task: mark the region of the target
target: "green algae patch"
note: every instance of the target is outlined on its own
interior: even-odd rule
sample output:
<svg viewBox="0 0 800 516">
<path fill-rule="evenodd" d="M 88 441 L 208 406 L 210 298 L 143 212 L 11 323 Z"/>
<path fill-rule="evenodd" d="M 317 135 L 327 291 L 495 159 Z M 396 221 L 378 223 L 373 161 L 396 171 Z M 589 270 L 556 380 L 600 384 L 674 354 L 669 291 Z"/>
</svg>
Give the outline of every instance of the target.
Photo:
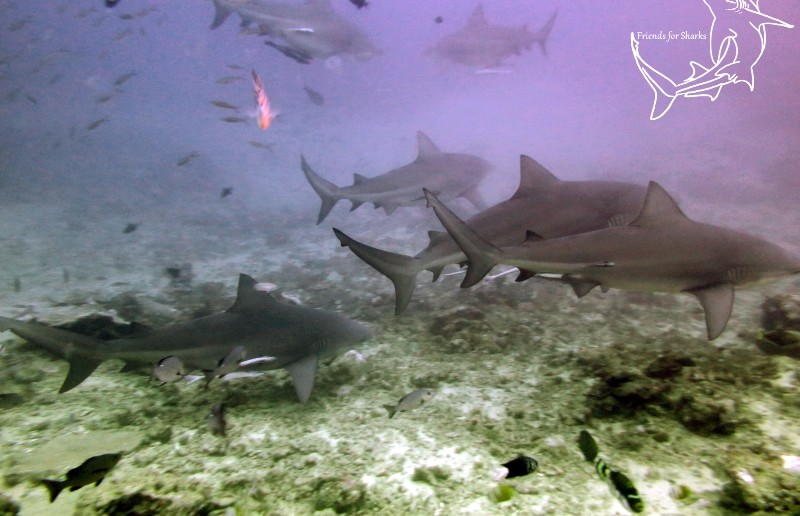
<svg viewBox="0 0 800 516">
<path fill-rule="evenodd" d="M 507 484 L 500 484 L 490 492 L 489 495 L 490 500 L 494 502 L 499 504 L 511 500 L 516 494 L 516 490 L 511 486 Z"/>
</svg>

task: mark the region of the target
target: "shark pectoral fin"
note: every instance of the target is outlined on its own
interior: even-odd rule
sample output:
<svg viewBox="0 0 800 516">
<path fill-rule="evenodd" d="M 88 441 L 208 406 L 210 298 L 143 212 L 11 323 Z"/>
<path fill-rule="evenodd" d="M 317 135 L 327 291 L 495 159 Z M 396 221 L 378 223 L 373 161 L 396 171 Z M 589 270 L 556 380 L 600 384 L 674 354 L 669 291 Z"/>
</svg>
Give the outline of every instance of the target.
<svg viewBox="0 0 800 516">
<path fill-rule="evenodd" d="M 734 286 L 730 283 L 720 283 L 713 285 L 695 289 L 685 291 L 695 296 L 699 301 L 704 309 L 707 329 L 708 340 L 713 340 L 718 337 L 725 328 L 730 317 L 733 305 L 734 297 Z"/>
<path fill-rule="evenodd" d="M 561 279 L 565 282 L 572 288 L 575 294 L 579 298 L 581 298 L 588 294 L 592 289 L 600 284 L 594 281 L 585 280 L 569 276 L 565 276 Z"/>
<path fill-rule="evenodd" d="M 515 280 L 515 282 L 522 282 L 527 280 L 535 276 L 536 272 L 531 271 L 522 269 L 519 269 L 519 273 Z"/>
<path fill-rule="evenodd" d="M 308 401 L 314 385 L 315 377 L 318 365 L 318 359 L 316 354 L 311 354 L 294 362 L 286 367 L 290 374 L 298 397 L 302 404 Z"/>
<path fill-rule="evenodd" d="M 99 366 L 102 361 L 89 358 L 82 356 L 76 355 L 69 358 L 69 371 L 58 393 L 64 393 L 74 388 L 84 381 Z"/>
<path fill-rule="evenodd" d="M 399 204 L 393 203 L 385 203 L 381 205 L 380 206 L 376 204 L 376 208 L 381 207 L 383 208 L 386 214 L 387 215 L 391 215 L 399 206 Z"/>
</svg>

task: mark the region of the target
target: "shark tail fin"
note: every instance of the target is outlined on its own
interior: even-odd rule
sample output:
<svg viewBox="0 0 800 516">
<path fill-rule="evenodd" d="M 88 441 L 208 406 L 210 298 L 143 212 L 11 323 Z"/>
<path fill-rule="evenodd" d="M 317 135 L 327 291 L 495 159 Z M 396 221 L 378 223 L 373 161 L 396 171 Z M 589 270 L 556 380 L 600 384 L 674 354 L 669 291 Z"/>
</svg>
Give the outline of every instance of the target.
<svg viewBox="0 0 800 516">
<path fill-rule="evenodd" d="M 421 270 L 416 264 L 417 260 L 413 257 L 381 250 L 356 241 L 338 229 L 333 227 L 334 232 L 343 247 L 349 247 L 353 253 L 382 274 L 391 280 L 395 288 L 395 315 L 401 315 L 411 300 L 416 284 L 416 274 Z"/>
<path fill-rule="evenodd" d="M 52 504 L 57 498 L 60 493 L 63 489 L 63 482 L 55 480 L 45 479 L 40 479 L 40 483 L 46 487 L 49 493 L 49 500 Z"/>
<path fill-rule="evenodd" d="M 658 120 L 668 112 L 677 97 L 677 85 L 668 77 L 647 63 L 641 56 L 639 52 L 639 43 L 635 38 L 634 34 L 631 32 L 631 49 L 636 63 L 641 73 L 654 93 L 654 99 L 650 117 L 651 120 Z"/>
<path fill-rule="evenodd" d="M 215 29 L 222 25 L 230 15 L 232 11 L 221 3 L 220 0 L 214 0 L 215 11 L 215 15 L 211 25 L 209 29 Z"/>
<path fill-rule="evenodd" d="M 425 188 L 424 192 L 428 202 L 428 207 L 432 207 L 442 224 L 466 256 L 469 264 L 465 277 L 461 284 L 462 289 L 477 284 L 498 262 L 499 250 L 494 245 L 487 241 L 471 228 L 440 201 L 429 191 Z"/>
<path fill-rule="evenodd" d="M 0 331 L 10 330 L 18 336 L 32 343 L 69 362 L 69 371 L 58 393 L 67 392 L 81 383 L 102 363 L 103 359 L 92 358 L 103 345 L 101 340 L 74 332 L 41 324 L 21 321 L 0 317 Z"/>
<path fill-rule="evenodd" d="M 532 35 L 532 40 L 538 43 L 544 56 L 547 56 L 547 48 L 546 46 L 547 40 L 556 20 L 558 13 L 558 9 L 556 9 L 548 20 L 537 32 Z"/>
<path fill-rule="evenodd" d="M 309 183 L 321 199 L 321 205 L 316 224 L 320 224 L 330 212 L 336 203 L 342 198 L 341 193 L 341 188 L 321 177 L 310 167 L 303 156 L 301 156 L 301 167 Z"/>
</svg>

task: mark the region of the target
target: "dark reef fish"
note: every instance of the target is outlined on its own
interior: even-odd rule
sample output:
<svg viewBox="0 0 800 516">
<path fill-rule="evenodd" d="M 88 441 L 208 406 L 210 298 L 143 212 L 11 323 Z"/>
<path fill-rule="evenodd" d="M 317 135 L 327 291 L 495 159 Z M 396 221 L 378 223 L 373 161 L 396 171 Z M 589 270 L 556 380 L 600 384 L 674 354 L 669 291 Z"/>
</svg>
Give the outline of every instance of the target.
<svg viewBox="0 0 800 516">
<path fill-rule="evenodd" d="M 78 386 L 106 359 L 120 359 L 126 362 L 126 369 L 152 364 L 168 356 L 175 356 L 190 370 L 214 370 L 220 360 L 238 346 L 244 347 L 251 356 L 260 357 L 249 361 L 248 369 L 287 369 L 291 375 L 298 398 L 304 403 L 310 397 L 320 359 L 335 355 L 342 347 L 355 345 L 372 337 L 373 331 L 364 325 L 331 311 L 291 305 L 277 301 L 265 291 L 257 289 L 255 280 L 247 275 L 240 274 L 236 302 L 227 311 L 171 325 L 144 335 L 106 341 L 37 323 L 26 322 L 0 317 L 0 331 L 10 330 L 20 337 L 68 361 L 70 370 L 59 392 L 64 393 Z"/>
<path fill-rule="evenodd" d="M 534 472 L 538 467 L 538 463 L 534 458 L 527 456 L 521 455 L 516 458 L 501 465 L 505 470 L 504 478 L 514 478 L 527 475 Z"/>
<path fill-rule="evenodd" d="M 323 95 L 317 91 L 308 87 L 305 84 L 303 88 L 311 102 L 316 105 L 320 106 L 324 104 L 325 100 Z"/>
<path fill-rule="evenodd" d="M 520 159 L 520 181 L 518 189 L 512 197 L 473 216 L 465 221 L 471 228 L 497 246 L 517 245 L 525 240 L 527 230 L 533 228 L 543 237 L 552 238 L 587 232 L 629 222 L 639 211 L 646 192 L 646 187 L 629 183 L 606 181 L 562 181 L 532 158 L 522 155 Z M 408 305 L 416 285 L 416 275 L 425 269 L 433 273 L 433 281 L 437 280 L 446 265 L 464 263 L 467 258 L 449 234 L 438 231 L 429 232 L 430 244 L 414 257 L 389 252 L 360 243 L 334 227 L 334 232 L 343 246 L 348 246 L 353 253 L 392 281 L 395 288 L 395 313 L 399 315 Z M 573 289 L 581 286 L 573 283 Z M 578 296 L 584 293 L 576 289 Z"/>
<path fill-rule="evenodd" d="M 230 196 L 233 192 L 233 188 L 231 187 L 226 187 L 222 189 L 220 196 L 220 198 L 224 198 Z"/>
<path fill-rule="evenodd" d="M 520 268 L 521 279 L 525 279 L 537 273 L 561 274 L 574 283 L 577 291 L 586 293 L 596 286 L 644 292 L 688 293 L 697 298 L 704 310 L 708 339 L 713 340 L 725 329 L 733 307 L 735 287 L 746 287 L 773 281 L 800 273 L 800 258 L 760 238 L 737 231 L 694 221 L 686 216 L 672 198 L 660 185 L 651 180 L 641 211 L 629 224 L 565 237 L 546 239 L 531 231 L 523 245 L 498 248 L 474 231 L 427 190 L 426 197 L 444 226 L 465 254 L 469 263 L 462 289 L 476 284 L 499 262 Z"/>
<path fill-rule="evenodd" d="M 558 11 L 554 12 L 545 24 L 536 32 L 529 31 L 526 25 L 519 27 L 492 26 L 486 21 L 482 6 L 478 5 L 473 12 L 466 25 L 457 31 L 445 37 L 426 52 L 466 66 L 481 68 L 496 68 L 502 65 L 504 59 L 513 55 L 519 55 L 523 49 L 529 50 L 534 42 L 539 45 L 543 54 L 546 54 L 546 42 L 555 22 Z"/>
<path fill-rule="evenodd" d="M 582 430 L 579 435 L 578 442 L 579 448 L 583 454 L 586 461 L 592 463 L 598 475 L 601 479 L 609 481 L 610 485 L 622 499 L 633 513 L 639 513 L 644 511 L 644 503 L 633 483 L 628 476 L 621 472 L 610 467 L 599 455 L 599 449 L 597 443 L 588 431 Z"/>
<path fill-rule="evenodd" d="M 301 167 L 309 183 L 320 197 L 322 202 L 316 224 L 321 223 L 339 200 L 346 199 L 352 202 L 351 211 L 366 203 L 370 203 L 390 214 L 400 206 L 424 206 L 424 197 L 421 193 L 423 186 L 447 199 L 466 198 L 478 209 L 483 209 L 485 204 L 478 191 L 479 184 L 491 169 L 491 165 L 480 157 L 469 154 L 443 152 L 420 130 L 417 134 L 418 148 L 418 157 L 408 164 L 374 177 L 365 177 L 354 173 L 354 184 L 350 186 L 340 187 L 324 179 L 315 172 L 306 161 L 304 156 L 301 157 Z"/>
<path fill-rule="evenodd" d="M 86 485 L 94 483 L 96 487 L 99 486 L 108 473 L 113 469 L 122 457 L 122 453 L 109 453 L 92 457 L 88 459 L 79 466 L 68 471 L 66 475 L 66 479 L 62 481 L 46 479 L 42 479 L 41 483 L 48 489 L 51 503 L 55 501 L 62 490 L 68 487 L 70 491 L 75 491 Z"/>
<path fill-rule="evenodd" d="M 123 234 L 128 234 L 132 233 L 138 229 L 139 225 L 138 223 L 128 223 L 123 230 Z"/>
<path fill-rule="evenodd" d="M 227 421 L 225 416 L 226 406 L 224 403 L 216 403 L 210 408 L 210 413 L 207 418 L 207 427 L 212 435 L 217 435 L 222 437 L 226 437 Z"/>
<path fill-rule="evenodd" d="M 358 8 L 359 10 L 363 8 L 368 7 L 369 4 L 368 4 L 367 0 L 349 0 L 351 4 L 352 4 Z"/>
</svg>

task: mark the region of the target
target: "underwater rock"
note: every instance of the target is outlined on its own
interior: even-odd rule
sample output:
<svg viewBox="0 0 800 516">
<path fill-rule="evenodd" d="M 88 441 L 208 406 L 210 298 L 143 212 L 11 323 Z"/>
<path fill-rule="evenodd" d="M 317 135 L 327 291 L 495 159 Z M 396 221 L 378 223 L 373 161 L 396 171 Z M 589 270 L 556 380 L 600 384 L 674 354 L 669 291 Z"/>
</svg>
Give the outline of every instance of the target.
<svg viewBox="0 0 800 516">
<path fill-rule="evenodd" d="M 762 306 L 761 324 L 764 330 L 768 332 L 780 329 L 787 329 L 800 330 L 800 295 L 791 294 L 789 295 L 779 295 L 766 298 Z"/>
<path fill-rule="evenodd" d="M 665 395 L 671 388 L 671 384 L 647 377 L 638 370 L 632 369 L 609 370 L 599 376 L 601 381 L 593 386 L 588 395 L 592 414 L 596 416 L 609 416 L 619 414 L 625 414 L 630 415 L 648 405 L 663 405 L 666 400 Z"/>
<path fill-rule="evenodd" d="M 502 351 L 505 346 L 505 341 L 485 318 L 484 312 L 479 309 L 469 306 L 458 306 L 434 317 L 429 327 L 430 333 L 434 336 L 437 348 L 448 353 L 458 353 L 479 351 L 494 352 Z"/>
<path fill-rule="evenodd" d="M 759 331 L 756 340 L 757 347 L 767 355 L 778 355 L 787 356 L 800 360 L 800 295 L 779 295 L 766 299 L 762 305 L 762 312 L 761 323 L 763 330 Z"/>
<path fill-rule="evenodd" d="M 21 509 L 19 504 L 10 497 L 1 492 L 0 493 L 0 515 L 5 516 L 14 516 L 20 513 Z"/>
<path fill-rule="evenodd" d="M 718 434 L 723 435 L 732 435 L 740 422 L 738 415 L 736 402 L 731 399 L 715 399 L 708 397 L 688 394 L 680 397 L 675 408 L 676 418 L 688 429 L 702 435 Z"/>
<path fill-rule="evenodd" d="M 695 362 L 687 355 L 678 354 L 669 352 L 659 356 L 645 368 L 645 375 L 651 378 L 663 379 L 672 378 L 678 375 L 683 368 L 689 366 L 694 366 Z"/>
<path fill-rule="evenodd" d="M 187 262 L 182 264 L 174 264 L 165 268 L 164 271 L 167 275 L 170 281 L 170 287 L 183 289 L 184 288 L 190 288 L 192 280 L 194 279 L 194 274 L 192 268 L 192 264 Z"/>
<path fill-rule="evenodd" d="M 744 447 L 736 447 L 729 451 L 725 460 L 725 470 L 732 480 L 723 487 L 719 505 L 725 509 L 739 513 L 747 513 L 800 514 L 800 476 L 782 468 L 780 459 L 763 451 L 758 452 Z"/>
<path fill-rule="evenodd" d="M 331 509 L 338 514 L 347 513 L 358 513 L 363 507 L 366 500 L 366 487 L 362 482 L 355 480 L 329 477 L 317 479 L 313 491 L 314 495 L 313 499 L 314 509 L 320 511 Z"/>
<path fill-rule="evenodd" d="M 412 481 L 424 483 L 434 486 L 439 483 L 447 480 L 454 474 L 450 468 L 441 466 L 420 466 L 415 469 L 412 477 Z"/>
</svg>

